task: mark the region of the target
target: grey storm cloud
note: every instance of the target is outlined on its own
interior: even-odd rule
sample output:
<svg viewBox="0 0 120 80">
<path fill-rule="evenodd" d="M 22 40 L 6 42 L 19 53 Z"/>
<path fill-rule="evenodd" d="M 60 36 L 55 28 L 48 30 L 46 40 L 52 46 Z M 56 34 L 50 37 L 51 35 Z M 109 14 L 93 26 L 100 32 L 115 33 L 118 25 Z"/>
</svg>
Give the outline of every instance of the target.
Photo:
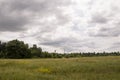
<svg viewBox="0 0 120 80">
<path fill-rule="evenodd" d="M 63 39 L 59 40 L 55 40 L 49 41 L 51 40 L 48 41 L 46 41 L 40 44 L 44 45 L 55 46 L 55 47 L 63 45 L 67 42 L 67 39 Z"/>
<path fill-rule="evenodd" d="M 0 8 L 0 31 L 18 31 L 23 30 L 26 28 L 22 27 L 27 23 L 29 22 L 29 18 L 24 16 L 24 15 L 15 11 L 10 9 L 12 5 L 7 4 L 10 2 L 7 2 L 3 1 L 2 3 L 1 1 Z"/>
<path fill-rule="evenodd" d="M 120 26 L 118 24 L 116 27 L 110 28 L 105 28 L 103 27 L 98 30 L 97 33 L 88 34 L 91 36 L 98 37 L 119 37 L 120 35 Z"/>
<path fill-rule="evenodd" d="M 105 14 L 94 13 L 96 14 L 92 15 L 90 23 L 103 24 L 107 23 L 109 20 L 109 18 L 108 20 L 106 16 L 103 15 Z"/>
<path fill-rule="evenodd" d="M 0 31 L 17 31 L 26 29 L 24 28 L 26 27 L 22 27 L 27 23 L 28 23 L 28 19 L 23 17 L 24 16 L 16 16 L 16 17 L 8 15 L 0 14 L 0 19 L 1 17 L 0 22 Z"/>
<path fill-rule="evenodd" d="M 78 51 L 83 48 L 85 47 L 88 48 L 92 49 L 97 48 L 98 48 L 96 44 L 94 42 L 87 40 L 78 40 L 74 38 L 70 37 L 66 38 L 64 38 L 53 40 L 49 40 L 51 39 L 47 40 L 43 39 L 45 40 L 41 39 L 44 41 L 40 41 L 42 42 L 38 44 L 47 46 L 58 47 L 62 47 L 60 48 L 65 49 L 66 52 L 70 52 L 75 50 Z"/>
<path fill-rule="evenodd" d="M 112 44 L 107 50 L 114 51 L 119 51 L 120 47 L 120 42 L 116 42 Z"/>
<path fill-rule="evenodd" d="M 88 32 L 90 32 L 89 35 L 89 36 L 96 37 L 119 37 L 120 35 L 120 23 L 119 19 L 120 21 L 118 13 L 120 13 L 119 9 L 118 11 L 114 11 L 112 6 L 111 8 L 110 6 L 110 9 L 109 14 L 107 14 L 103 12 L 99 14 L 100 13 L 98 13 L 94 15 L 92 15 L 89 25 L 92 26 L 91 31 Z"/>
<path fill-rule="evenodd" d="M 62 11 L 61 7 L 63 7 L 69 4 L 70 1 L 66 0 L 59 1 L 53 0 L 23 0 L 25 1 L 17 0 L 7 0 L 3 1 L 0 1 L 1 5 L 0 3 L 0 31 L 22 31 L 27 29 L 28 27 L 26 26 L 30 24 L 35 22 L 33 21 L 37 18 L 42 19 L 50 16 L 53 15 L 56 17 L 56 21 L 58 21 L 57 24 L 62 24 L 64 22 L 65 24 L 66 17 L 67 19 L 66 15 L 63 14 Z M 41 22 L 41 26 L 45 27 L 44 26 L 44 24 L 43 26 Z"/>
<path fill-rule="evenodd" d="M 54 39 L 53 41 L 52 39 L 50 40 L 51 39 L 47 40 L 43 39 L 45 40 L 41 39 L 44 40 L 39 43 L 41 45 L 42 45 L 55 47 L 63 49 L 67 52 L 70 52 L 74 50 L 75 48 L 75 46 L 74 46 L 77 42 L 78 41 L 73 38 L 68 37 L 68 38 Z M 68 42 L 68 40 L 69 40 L 69 41 Z M 76 47 L 76 49 L 77 49 L 77 48 Z"/>
</svg>

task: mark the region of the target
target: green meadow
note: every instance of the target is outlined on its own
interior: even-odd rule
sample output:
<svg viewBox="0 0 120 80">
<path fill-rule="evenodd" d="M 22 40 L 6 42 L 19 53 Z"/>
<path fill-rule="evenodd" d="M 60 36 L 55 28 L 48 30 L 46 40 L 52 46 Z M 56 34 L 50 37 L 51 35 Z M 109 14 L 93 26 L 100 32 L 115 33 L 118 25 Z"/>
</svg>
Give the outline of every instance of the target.
<svg viewBox="0 0 120 80">
<path fill-rule="evenodd" d="M 74 58 L 70 58 L 52 59 L 0 59 L 0 80 L 120 80 L 120 56 L 108 56 L 106 57 L 86 57 Z"/>
</svg>

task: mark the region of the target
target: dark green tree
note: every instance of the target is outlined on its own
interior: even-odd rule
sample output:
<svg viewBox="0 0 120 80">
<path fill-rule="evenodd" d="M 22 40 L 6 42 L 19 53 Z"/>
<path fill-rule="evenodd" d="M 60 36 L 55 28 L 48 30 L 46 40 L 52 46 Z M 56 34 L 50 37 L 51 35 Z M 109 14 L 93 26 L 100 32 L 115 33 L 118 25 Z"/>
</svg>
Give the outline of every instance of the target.
<svg viewBox="0 0 120 80">
<path fill-rule="evenodd" d="M 42 50 L 39 46 L 38 48 L 36 44 L 34 44 L 33 47 L 30 48 L 32 56 L 35 57 L 41 57 L 42 55 Z"/>
<path fill-rule="evenodd" d="M 6 53 L 7 53 L 6 57 L 9 58 L 30 58 L 31 57 L 31 53 L 28 47 L 28 44 L 24 44 L 24 42 L 23 41 L 15 40 L 11 40 L 13 41 L 9 41 L 6 45 Z"/>
<path fill-rule="evenodd" d="M 0 40 L 0 58 L 5 58 L 6 54 L 6 42 L 1 42 Z"/>
</svg>

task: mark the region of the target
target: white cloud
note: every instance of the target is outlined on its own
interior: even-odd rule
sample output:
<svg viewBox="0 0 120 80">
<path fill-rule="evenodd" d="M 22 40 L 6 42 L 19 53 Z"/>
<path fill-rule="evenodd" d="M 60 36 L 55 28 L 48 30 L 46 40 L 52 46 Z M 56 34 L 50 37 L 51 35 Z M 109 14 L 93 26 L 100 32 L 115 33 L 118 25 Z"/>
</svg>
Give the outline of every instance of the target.
<svg viewBox="0 0 120 80">
<path fill-rule="evenodd" d="M 24 41 L 29 43 L 30 45 L 33 44 L 37 44 L 42 47 L 43 47 L 43 49 L 48 51 L 52 51 L 56 50 L 62 53 L 65 48 L 67 52 L 86 51 L 105 51 L 103 50 L 110 51 L 114 51 L 119 49 L 119 46 L 115 46 L 116 44 L 114 43 L 119 43 L 120 35 L 120 7 L 119 5 L 120 1 L 118 0 L 114 1 L 114 0 L 66 0 L 57 1 L 59 0 L 30 0 L 32 1 L 26 0 L 22 1 L 18 0 L 1 0 L 0 9 L 0 15 L 1 19 L 0 20 L 0 30 L 1 34 L 0 39 L 6 41 L 17 38 Z"/>
</svg>

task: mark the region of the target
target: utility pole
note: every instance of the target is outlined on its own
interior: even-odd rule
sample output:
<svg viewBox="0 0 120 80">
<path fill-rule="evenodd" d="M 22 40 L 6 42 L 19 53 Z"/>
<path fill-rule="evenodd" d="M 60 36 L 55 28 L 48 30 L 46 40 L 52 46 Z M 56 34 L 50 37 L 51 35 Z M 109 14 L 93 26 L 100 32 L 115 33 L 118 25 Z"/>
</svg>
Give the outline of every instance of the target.
<svg viewBox="0 0 120 80">
<path fill-rule="evenodd" d="M 53 51 L 56 53 L 56 50 Z"/>
<path fill-rule="evenodd" d="M 65 53 L 65 48 L 64 50 L 64 55 Z"/>
</svg>

